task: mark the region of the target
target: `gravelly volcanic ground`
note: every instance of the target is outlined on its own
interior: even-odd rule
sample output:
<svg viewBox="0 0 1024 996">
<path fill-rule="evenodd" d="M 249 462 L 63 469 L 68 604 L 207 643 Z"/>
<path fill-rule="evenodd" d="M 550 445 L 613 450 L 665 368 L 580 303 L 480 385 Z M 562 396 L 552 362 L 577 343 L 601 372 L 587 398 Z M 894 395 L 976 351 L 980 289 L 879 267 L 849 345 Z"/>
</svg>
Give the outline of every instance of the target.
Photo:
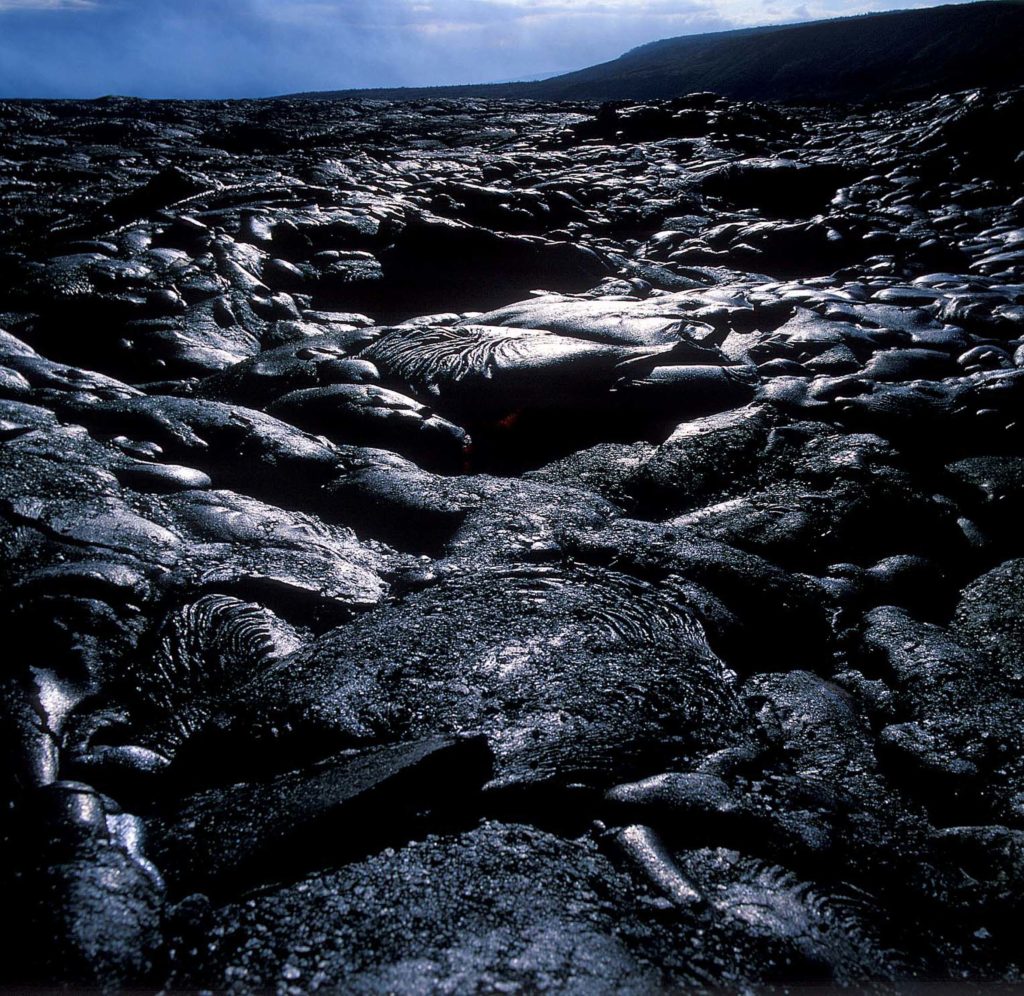
<svg viewBox="0 0 1024 996">
<path fill-rule="evenodd" d="M 1024 869 L 1024 554 L 1020 528 L 1024 482 L 1024 92 L 970 92 L 872 111 L 776 109 L 696 95 L 659 105 L 608 107 L 499 103 L 0 103 L 0 519 L 6 647 L 2 684 L 4 894 L 15 917 L 3 979 L 15 983 L 288 991 L 443 992 L 726 990 L 798 980 L 883 987 L 905 980 L 1018 980 Z"/>
</svg>

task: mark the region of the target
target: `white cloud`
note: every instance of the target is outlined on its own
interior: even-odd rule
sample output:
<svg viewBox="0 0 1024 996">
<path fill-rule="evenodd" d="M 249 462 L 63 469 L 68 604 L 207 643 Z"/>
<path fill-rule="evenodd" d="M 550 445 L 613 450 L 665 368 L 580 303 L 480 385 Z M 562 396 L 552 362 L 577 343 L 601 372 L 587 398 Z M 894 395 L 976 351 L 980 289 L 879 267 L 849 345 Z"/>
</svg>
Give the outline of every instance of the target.
<svg viewBox="0 0 1024 996">
<path fill-rule="evenodd" d="M 0 0 L 0 12 L 11 11 L 48 11 L 71 10 L 85 10 L 94 9 L 97 5 L 96 0 Z"/>
<path fill-rule="evenodd" d="M 522 22 L 533 23 L 583 17 L 639 20 L 668 19 L 682 22 L 697 15 L 716 16 L 724 0 L 575 0 L 378 0 L 372 3 L 354 3 L 344 0 L 250 0 L 249 10 L 265 20 L 295 24 L 344 25 L 366 29 L 416 26 L 451 27 L 511 26 Z M 735 0 L 725 0 L 726 7 Z"/>
<path fill-rule="evenodd" d="M 648 31 L 648 40 L 669 34 L 847 15 L 894 7 L 930 6 L 941 0 L 797 0 L 794 4 L 773 0 L 369 0 L 239 0 L 240 7 L 260 21 L 318 30 L 345 29 L 368 32 L 407 31 L 418 37 L 438 37 L 485 32 L 555 31 L 571 35 L 583 24 L 589 32 L 638 29 Z"/>
</svg>

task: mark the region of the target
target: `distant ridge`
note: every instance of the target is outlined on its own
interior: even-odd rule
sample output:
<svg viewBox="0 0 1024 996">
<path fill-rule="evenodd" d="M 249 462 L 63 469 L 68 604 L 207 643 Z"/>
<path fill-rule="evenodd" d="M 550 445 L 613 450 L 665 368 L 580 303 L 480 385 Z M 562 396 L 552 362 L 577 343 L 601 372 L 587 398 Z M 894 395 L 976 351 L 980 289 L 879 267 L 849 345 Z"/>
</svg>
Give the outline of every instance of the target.
<svg viewBox="0 0 1024 996">
<path fill-rule="evenodd" d="M 612 61 L 537 82 L 414 88 L 346 90 L 292 95 L 299 97 L 403 100 L 470 97 L 592 101 L 666 98 L 705 89 L 738 99 L 857 102 L 917 96 L 977 86 L 1009 86 L 1024 82 L 1024 0 L 984 0 L 972 3 L 671 38 L 645 44 Z"/>
</svg>

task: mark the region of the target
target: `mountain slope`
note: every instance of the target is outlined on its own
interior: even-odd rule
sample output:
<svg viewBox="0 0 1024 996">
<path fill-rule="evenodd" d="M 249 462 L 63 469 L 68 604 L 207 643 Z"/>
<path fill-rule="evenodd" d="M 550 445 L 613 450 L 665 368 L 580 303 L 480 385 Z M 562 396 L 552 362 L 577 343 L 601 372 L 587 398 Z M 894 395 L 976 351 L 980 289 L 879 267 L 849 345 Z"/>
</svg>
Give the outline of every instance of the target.
<svg viewBox="0 0 1024 996">
<path fill-rule="evenodd" d="M 973 3 L 666 39 L 639 47 L 610 62 L 533 83 L 339 91 L 302 96 L 413 99 L 428 97 L 501 97 L 558 100 L 655 99 L 709 89 L 735 99 L 861 101 L 918 95 L 985 85 L 1004 86 L 1024 82 L 1021 42 L 1024 37 L 1024 3 L 1019 0 L 985 0 Z"/>
</svg>

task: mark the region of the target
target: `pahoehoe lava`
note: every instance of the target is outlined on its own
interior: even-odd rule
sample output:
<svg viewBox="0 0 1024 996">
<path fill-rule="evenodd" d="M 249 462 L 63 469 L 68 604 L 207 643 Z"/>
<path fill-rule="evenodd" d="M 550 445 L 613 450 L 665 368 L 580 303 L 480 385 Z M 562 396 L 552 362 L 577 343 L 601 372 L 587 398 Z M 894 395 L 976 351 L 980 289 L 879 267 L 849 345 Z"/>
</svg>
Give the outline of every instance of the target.
<svg viewBox="0 0 1024 996">
<path fill-rule="evenodd" d="M 700 93 L 644 103 L 546 103 L 496 99 L 0 102 L 0 607 L 8 636 L 0 686 L 3 889 L 12 918 L 2 985 L 253 992 L 660 992 L 819 984 L 883 991 L 922 981 L 1020 982 L 1024 873 L 1024 542 L 1024 89 L 979 89 L 880 105 L 772 106 Z"/>
</svg>

